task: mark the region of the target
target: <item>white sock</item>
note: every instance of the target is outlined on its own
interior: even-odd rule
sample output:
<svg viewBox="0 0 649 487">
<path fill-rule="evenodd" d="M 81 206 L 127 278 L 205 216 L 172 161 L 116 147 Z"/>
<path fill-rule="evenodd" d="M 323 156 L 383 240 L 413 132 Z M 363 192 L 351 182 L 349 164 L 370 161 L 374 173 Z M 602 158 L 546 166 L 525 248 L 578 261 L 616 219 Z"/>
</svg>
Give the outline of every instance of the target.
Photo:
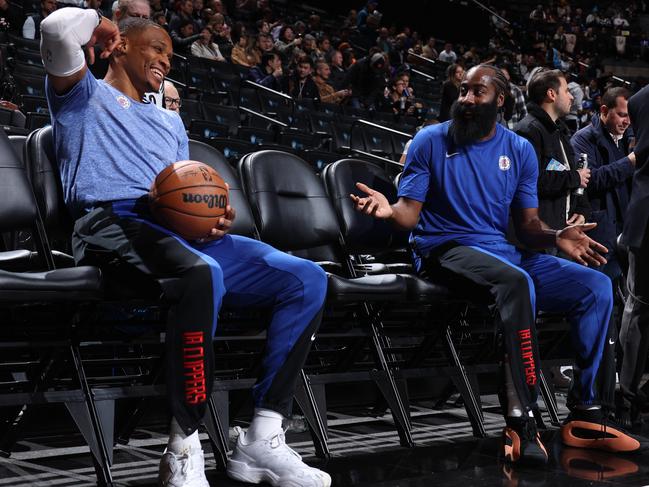
<svg viewBox="0 0 649 487">
<path fill-rule="evenodd" d="M 167 450 L 177 455 L 187 453 L 190 448 L 197 449 L 201 449 L 201 446 L 198 434 L 198 429 L 189 435 L 185 435 L 185 434 L 175 418 L 172 418 L 170 425 L 170 430 Z"/>
<path fill-rule="evenodd" d="M 268 438 L 271 434 L 275 433 L 282 428 L 283 415 L 275 411 L 261 408 L 255 408 L 254 415 L 246 434 L 246 442 L 253 442 L 262 439 Z"/>
<path fill-rule="evenodd" d="M 506 413 L 507 417 L 523 417 L 523 408 L 513 382 L 511 370 L 511 366 L 508 360 L 504 363 L 505 373 L 505 384 L 507 400 L 508 409 Z M 533 412 L 529 410 L 528 415 L 533 418 Z"/>
</svg>

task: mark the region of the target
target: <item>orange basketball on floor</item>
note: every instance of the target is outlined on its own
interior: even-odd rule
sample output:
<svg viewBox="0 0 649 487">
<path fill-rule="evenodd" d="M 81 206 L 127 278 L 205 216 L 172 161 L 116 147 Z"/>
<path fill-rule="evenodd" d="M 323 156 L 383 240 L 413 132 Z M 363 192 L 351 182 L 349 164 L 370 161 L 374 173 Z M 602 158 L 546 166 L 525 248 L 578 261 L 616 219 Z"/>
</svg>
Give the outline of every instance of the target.
<svg viewBox="0 0 649 487">
<path fill-rule="evenodd" d="M 220 218 L 224 216 L 229 199 L 228 190 L 224 181 L 221 177 L 212 167 L 197 161 L 179 161 L 167 167 L 159 173 L 152 185 L 149 195 L 149 200 L 152 213 L 158 222 L 188 240 L 194 240 L 208 236 L 212 228 L 216 226 Z"/>
</svg>

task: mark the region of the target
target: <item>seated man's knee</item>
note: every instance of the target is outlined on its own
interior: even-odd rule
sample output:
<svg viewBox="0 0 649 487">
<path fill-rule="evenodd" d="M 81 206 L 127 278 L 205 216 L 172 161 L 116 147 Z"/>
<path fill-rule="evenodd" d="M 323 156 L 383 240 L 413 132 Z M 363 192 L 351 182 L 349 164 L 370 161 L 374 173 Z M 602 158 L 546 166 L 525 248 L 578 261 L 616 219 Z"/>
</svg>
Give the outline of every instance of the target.
<svg viewBox="0 0 649 487">
<path fill-rule="evenodd" d="M 304 292 L 310 300 L 323 303 L 325 299 L 327 290 L 327 277 L 325 271 L 318 265 L 308 260 L 301 260 L 303 261 L 299 264 L 300 268 L 299 276 L 304 286 Z"/>
<path fill-rule="evenodd" d="M 210 263 L 199 258 L 194 264 L 186 269 L 180 277 L 185 292 L 195 292 L 199 294 L 210 291 L 212 295 L 219 296 L 221 299 L 225 293 L 224 279 L 221 267 L 215 263 Z"/>
</svg>

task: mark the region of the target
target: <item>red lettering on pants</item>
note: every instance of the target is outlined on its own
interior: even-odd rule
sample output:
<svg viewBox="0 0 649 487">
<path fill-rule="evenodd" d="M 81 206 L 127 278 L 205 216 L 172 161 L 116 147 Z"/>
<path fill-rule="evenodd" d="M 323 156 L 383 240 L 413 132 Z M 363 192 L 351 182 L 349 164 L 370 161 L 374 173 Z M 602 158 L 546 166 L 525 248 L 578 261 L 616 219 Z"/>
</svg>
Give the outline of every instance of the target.
<svg viewBox="0 0 649 487">
<path fill-rule="evenodd" d="M 533 348 L 531 338 L 531 329 L 525 329 L 518 332 L 519 337 L 521 341 L 520 345 L 522 361 L 523 361 L 526 384 L 529 386 L 535 386 L 537 382 L 536 368 L 533 353 Z"/>
<path fill-rule="evenodd" d="M 203 346 L 187 346 L 190 345 L 198 345 L 203 343 L 203 332 L 185 332 L 183 335 L 183 362 L 185 382 L 185 399 L 188 404 L 195 405 L 206 401 L 207 398 L 206 393 L 206 383 L 204 361 L 205 354 Z"/>
</svg>

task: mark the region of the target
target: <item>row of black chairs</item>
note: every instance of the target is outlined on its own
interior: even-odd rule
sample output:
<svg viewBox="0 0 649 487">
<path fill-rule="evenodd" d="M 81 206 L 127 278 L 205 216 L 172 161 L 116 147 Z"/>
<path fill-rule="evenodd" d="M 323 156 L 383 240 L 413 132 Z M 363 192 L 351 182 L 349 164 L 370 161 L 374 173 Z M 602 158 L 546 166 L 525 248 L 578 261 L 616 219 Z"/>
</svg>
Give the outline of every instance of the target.
<svg viewBox="0 0 649 487">
<path fill-rule="evenodd" d="M 453 343 L 452 327 L 466 319 L 468 300 L 478 296 L 459 293 L 456 283 L 433 284 L 415 277 L 405 252 L 406 235 L 353 211 L 348 194 L 356 191 L 353 183 L 359 180 L 382 191 L 393 200 L 397 194 L 390 175 L 374 164 L 358 160 L 342 160 L 325 167 L 322 178 L 297 155 L 271 150 L 258 151 L 242 156 L 238 174 L 223 155 L 205 143 L 190 141 L 190 156 L 214 166 L 231 185 L 231 200 L 239 214 L 232 232 L 264 240 L 279 248 L 316 260 L 329 272 L 329 294 L 325 321 L 306 364 L 296 398 L 312 431 L 317 453 L 328 456 L 325 385 L 371 380 L 378 387 L 381 407 L 390 409 L 402 445 L 413 446 L 406 380 L 427 376 L 448 377 L 460 392 L 476 435 L 485 435 L 476 381 L 466 368 Z M 132 331 L 125 333 L 130 318 L 106 318 L 101 306 L 113 305 L 132 310 L 134 300 L 156 330 L 164 329 L 165 308 L 173 298 L 161 292 L 174 286 L 129 274 L 127 287 L 123 275 L 113 276 L 91 267 L 75 268 L 67 256 L 69 227 L 61 201 L 60 184 L 54 163 L 50 127 L 32 133 L 27 141 L 17 136 L 12 141 L 19 148 L 23 143 L 26 169 L 18 158 L 7 156 L 0 180 L 11 203 L 0 212 L 0 230 L 6 232 L 29 226 L 37 246 L 34 251 L 16 249 L 0 255 L 0 307 L 14 326 L 6 326 L 2 345 L 8 352 L 0 369 L 24 379 L 0 384 L 0 401 L 16 418 L 24 408 L 38 403 L 63 402 L 73 415 L 96 461 L 99 482 L 110 483 L 113 441 L 126 442 L 138 419 L 147 413 L 147 402 L 165 392 L 159 378 L 164 359 L 155 340 L 135 339 Z M 244 317 L 225 309 L 215 343 L 218 373 L 206 421 L 218 466 L 225 466 L 227 448 L 228 402 L 234 391 L 251 387 L 264 337 L 263 330 L 252 333 L 240 324 L 263 320 L 263 316 Z M 135 401 L 113 437 L 115 400 Z M 20 430 L 14 425 L 0 437 L 0 447 L 7 452 Z M 545 397 L 552 405 L 552 397 L 548 389 Z M 51 242 L 61 251 L 52 252 Z M 98 325 L 108 323 L 98 334 Z"/>
</svg>

